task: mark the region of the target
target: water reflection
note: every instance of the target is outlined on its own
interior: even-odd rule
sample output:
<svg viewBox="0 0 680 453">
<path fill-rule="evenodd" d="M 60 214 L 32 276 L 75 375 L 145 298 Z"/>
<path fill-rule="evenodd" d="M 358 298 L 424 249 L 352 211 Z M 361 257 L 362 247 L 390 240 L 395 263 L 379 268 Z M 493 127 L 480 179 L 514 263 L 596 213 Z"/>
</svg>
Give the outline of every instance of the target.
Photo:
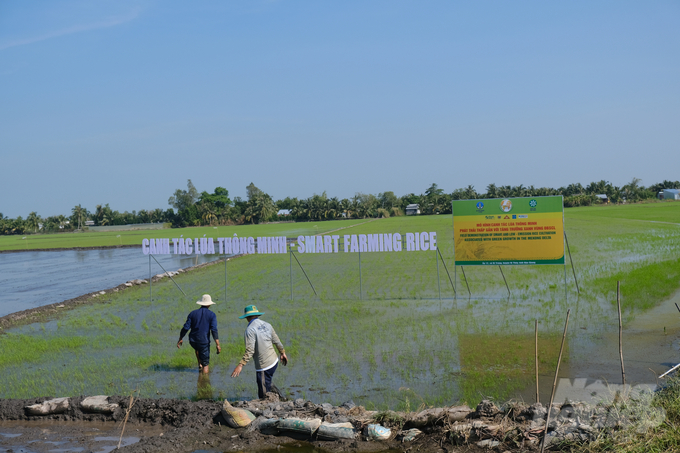
<svg viewBox="0 0 680 453">
<path fill-rule="evenodd" d="M 0 294 L 0 316 L 32 308 L 59 302 L 92 292 L 116 286 L 130 280 L 140 278 L 145 279 L 149 277 L 149 257 L 142 254 L 140 248 L 121 248 L 98 250 L 73 250 L 7 253 L 0 254 L 0 287 L 4 289 Z M 170 271 L 220 259 L 220 255 L 198 255 L 194 256 L 160 255 L 155 257 L 163 268 Z M 160 274 L 164 270 L 152 259 L 151 274 Z"/>
<path fill-rule="evenodd" d="M 213 399 L 213 389 L 211 385 L 210 379 L 210 375 L 207 373 L 202 373 L 198 372 L 197 391 L 197 399 L 200 400 Z"/>
</svg>

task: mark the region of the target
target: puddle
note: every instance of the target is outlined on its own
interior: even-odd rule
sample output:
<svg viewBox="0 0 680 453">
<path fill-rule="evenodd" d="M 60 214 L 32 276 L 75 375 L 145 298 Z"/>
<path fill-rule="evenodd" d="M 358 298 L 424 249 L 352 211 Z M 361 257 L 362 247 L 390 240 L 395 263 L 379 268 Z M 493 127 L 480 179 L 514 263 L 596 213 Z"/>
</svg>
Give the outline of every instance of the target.
<svg viewBox="0 0 680 453">
<path fill-rule="evenodd" d="M 117 448 L 120 437 L 120 424 L 113 422 L 70 422 L 40 421 L 27 423 L 26 421 L 0 421 L 0 453 L 5 453 L 11 451 L 15 453 L 75 453 L 87 452 L 100 453 L 109 453 Z M 142 437 L 158 436 L 163 433 L 164 427 L 156 426 L 128 424 L 120 447 L 132 445 L 140 441 Z"/>
<path fill-rule="evenodd" d="M 121 439 L 118 437 L 114 437 L 110 436 L 108 437 L 95 437 L 93 441 L 100 442 L 105 442 L 109 443 L 113 442 L 113 445 L 103 447 L 103 448 L 94 453 L 108 453 L 113 450 L 117 448 L 118 443 Z M 140 438 L 138 437 L 123 437 L 121 443 L 121 448 L 139 442 Z"/>
</svg>

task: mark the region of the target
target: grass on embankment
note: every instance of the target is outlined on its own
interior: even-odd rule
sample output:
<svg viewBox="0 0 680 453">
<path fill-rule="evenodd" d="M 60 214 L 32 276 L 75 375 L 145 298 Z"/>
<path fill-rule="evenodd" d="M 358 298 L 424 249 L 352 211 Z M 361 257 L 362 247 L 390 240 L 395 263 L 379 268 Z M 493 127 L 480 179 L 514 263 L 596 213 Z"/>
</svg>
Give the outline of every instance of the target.
<svg viewBox="0 0 680 453">
<path fill-rule="evenodd" d="M 568 444 L 562 445 L 559 451 L 574 453 L 602 453 L 606 452 L 629 453 L 657 453 L 676 452 L 680 451 L 680 378 L 675 377 L 666 382 L 666 386 L 657 392 L 651 397 L 644 396 L 638 400 L 630 400 L 625 397 L 615 406 L 616 410 L 611 413 L 614 419 L 617 411 L 626 414 L 634 422 L 630 426 L 616 427 L 593 442 L 586 444 Z M 653 426 L 647 427 L 648 423 Z"/>
</svg>

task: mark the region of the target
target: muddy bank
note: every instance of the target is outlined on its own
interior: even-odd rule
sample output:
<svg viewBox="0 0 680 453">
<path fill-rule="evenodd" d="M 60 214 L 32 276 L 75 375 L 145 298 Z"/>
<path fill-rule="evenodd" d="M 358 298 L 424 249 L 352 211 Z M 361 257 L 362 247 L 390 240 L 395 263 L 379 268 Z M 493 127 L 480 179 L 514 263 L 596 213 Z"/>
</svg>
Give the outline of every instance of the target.
<svg viewBox="0 0 680 453">
<path fill-rule="evenodd" d="M 258 451 L 286 446 L 298 449 L 320 449 L 332 452 L 415 451 L 439 452 L 486 451 L 531 451 L 539 449 L 549 411 L 540 404 L 528 405 L 509 403 L 500 408 L 490 401 L 483 401 L 474 409 L 464 406 L 425 409 L 417 412 L 368 411 L 350 401 L 338 406 L 314 403 L 300 399 L 293 401 L 282 400 L 275 393 L 269 393 L 264 400 L 238 401 L 230 405 L 215 401 L 194 401 L 171 399 L 136 399 L 130 404 L 130 397 L 120 396 L 101 397 L 96 405 L 82 396 L 65 399 L 39 398 L 19 400 L 0 400 L 0 444 L 8 451 L 44 436 L 46 425 L 70 438 L 81 436 L 84 444 L 97 442 L 91 435 L 93 427 L 105 428 L 106 434 L 98 439 L 120 436 L 125 421 L 127 444 L 121 450 L 134 453 L 209 451 Z M 558 450 L 567 443 L 584 443 L 617 430 L 640 427 L 640 423 L 655 419 L 660 424 L 664 414 L 646 411 L 626 414 L 614 405 L 591 406 L 581 403 L 566 403 L 553 406 L 549 416 L 547 443 L 550 450 Z M 234 428 L 234 411 L 247 413 L 249 418 L 237 422 L 244 427 Z M 31 415 L 46 408 L 48 413 L 44 415 Z M 46 443 L 53 448 L 55 440 Z"/>
</svg>

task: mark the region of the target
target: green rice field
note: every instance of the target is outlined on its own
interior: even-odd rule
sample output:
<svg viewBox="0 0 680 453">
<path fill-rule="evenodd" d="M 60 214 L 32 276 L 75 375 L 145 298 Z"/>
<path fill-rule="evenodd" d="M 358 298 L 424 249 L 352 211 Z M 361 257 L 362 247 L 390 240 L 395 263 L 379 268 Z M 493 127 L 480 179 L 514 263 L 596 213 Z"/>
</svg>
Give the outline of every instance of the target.
<svg viewBox="0 0 680 453">
<path fill-rule="evenodd" d="M 274 223 L 259 225 L 209 226 L 171 229 L 137 230 L 124 231 L 74 232 L 52 234 L 0 235 L 0 251 L 86 247 L 109 247 L 135 245 L 140 245 L 143 238 L 150 238 L 187 237 L 201 237 L 205 235 L 212 237 L 223 237 L 237 235 L 241 236 L 246 235 L 248 231 L 257 231 L 257 235 L 276 236 L 287 234 L 292 237 L 301 234 L 320 234 L 337 229 L 365 223 L 366 219 L 350 219 L 340 221 L 288 223 Z"/>
<path fill-rule="evenodd" d="M 290 358 L 290 366 L 277 369 L 274 384 L 292 396 L 337 404 L 350 399 L 371 409 L 415 409 L 422 405 L 474 404 L 484 398 L 526 398 L 534 384 L 534 321 L 539 319 L 539 375 L 545 386 L 552 384 L 566 311 L 571 310 L 567 347 L 560 375 L 567 377 L 590 371 L 595 379 L 617 370 L 607 362 L 585 366 L 595 350 L 612 347 L 612 360 L 618 360 L 617 345 L 608 343 L 613 332 L 617 332 L 616 281 L 621 281 L 624 320 L 627 325 L 673 296 L 680 286 L 680 203 L 575 208 L 565 211 L 565 224 L 580 289 L 578 295 L 571 268 L 561 266 L 503 266 L 510 293 L 497 266 L 464 268 L 453 265 L 452 216 L 401 217 L 372 220 L 220 227 L 219 234 L 205 228 L 210 236 L 250 236 L 320 234 L 344 228 L 338 234 L 436 231 L 443 263 L 433 251 L 386 253 L 295 254 L 301 265 L 289 254 L 251 255 L 235 258 L 174 277 L 186 297 L 168 280 L 98 297 L 93 303 L 63 312 L 60 316 L 9 328 L 0 337 L 0 371 L 3 377 L 0 398 L 97 394 L 126 394 L 138 388 L 143 396 L 198 398 L 196 361 L 187 341 L 180 351 L 175 346 L 181 326 L 203 292 L 213 295 L 223 349 L 219 356 L 212 348 L 210 398 L 256 398 L 255 373 L 250 363 L 238 379 L 228 377 L 243 353 L 243 333 L 247 322 L 238 319 L 245 305 L 256 304 L 281 337 Z M 176 237 L 178 230 L 121 233 L 121 240 L 139 244 L 142 237 Z M 680 333 L 680 320 L 669 320 L 659 341 L 670 348 Z M 649 364 L 632 362 L 626 369 L 631 381 L 650 377 Z M 316 290 L 314 294 L 301 266 Z"/>
</svg>

